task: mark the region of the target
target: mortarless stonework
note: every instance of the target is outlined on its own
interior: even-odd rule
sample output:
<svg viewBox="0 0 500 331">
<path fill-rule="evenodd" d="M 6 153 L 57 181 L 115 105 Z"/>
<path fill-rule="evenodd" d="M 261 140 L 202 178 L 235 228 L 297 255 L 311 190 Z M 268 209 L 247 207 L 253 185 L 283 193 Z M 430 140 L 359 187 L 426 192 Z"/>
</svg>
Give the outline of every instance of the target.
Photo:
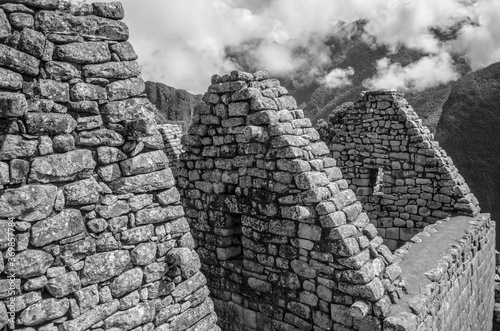
<svg viewBox="0 0 500 331">
<path fill-rule="evenodd" d="M 88 3 L 52 0 L 25 0 L 9 3 L 2 1 L 0 12 L 0 328 L 29 331 L 122 330 L 146 331 L 187 330 L 219 330 L 205 278 L 199 270 L 201 261 L 194 250 L 194 244 L 166 154 L 164 142 L 154 120 L 154 107 L 143 94 L 145 87 L 132 45 L 127 42 L 129 28 L 120 20 L 124 15 L 121 3 Z M 11 309 L 15 312 L 14 325 L 9 324 L 7 312 Z M 7 249 L 12 245 L 16 256 Z"/>
<path fill-rule="evenodd" d="M 377 234 L 377 229 L 365 212 L 327 147 L 293 99 L 276 79 L 270 79 L 266 72 L 247 73 L 234 71 L 230 75 L 214 76 L 203 103 L 196 108 L 192 124 L 183 141 L 186 152 L 182 159 L 184 167 L 180 169 L 178 183 L 188 218 L 222 331 L 315 330 L 388 330 L 392 331 L 441 330 L 490 330 L 493 310 L 494 224 L 487 215 L 439 220 L 449 214 L 436 215 L 436 220 L 409 238 L 407 243 L 393 254 Z M 474 216 L 477 212 L 475 204 L 459 200 Z M 428 254 L 423 247 L 435 247 Z M 407 285 L 405 276 L 412 280 Z"/>
<path fill-rule="evenodd" d="M 369 219 L 362 207 L 373 210 L 349 188 L 350 172 L 343 178 L 337 163 L 287 91 L 264 72 L 250 73 L 236 72 L 214 79 L 184 141 L 187 153 L 177 162 L 180 149 L 176 127 L 155 125 L 152 105 L 146 100 L 134 49 L 127 41 L 129 29 L 120 21 L 124 11 L 119 3 L 82 3 L 52 0 L 20 0 L 15 3 L 0 2 L 0 24 L 0 329 L 8 328 L 9 286 L 14 286 L 15 330 L 28 331 L 110 330 L 157 331 L 210 331 L 219 329 L 252 331 L 327 330 L 471 330 L 490 331 L 493 311 L 494 225 L 487 214 L 477 215 L 475 201 L 447 158 L 441 161 L 447 171 L 439 173 L 464 195 L 451 194 L 452 203 L 443 202 L 443 212 L 421 222 L 431 222 L 392 254 L 377 235 L 376 218 Z M 424 127 L 415 126 L 422 135 L 408 129 L 416 144 L 427 141 Z M 9 229 L 15 234 L 15 258 L 9 261 Z M 456 210 L 472 215 L 441 219 Z M 381 96 L 400 102 L 397 92 Z M 418 163 L 411 158 L 406 166 Z M 179 203 L 181 192 L 185 208 Z M 177 178 L 180 192 L 174 187 Z"/>
<path fill-rule="evenodd" d="M 356 194 L 385 243 L 391 250 L 395 250 L 428 225 L 433 224 L 438 220 L 457 214 L 473 216 L 479 212 L 478 202 L 446 153 L 437 143 L 428 129 L 400 93 L 394 90 L 366 92 L 361 93 L 355 103 L 345 105 L 334 112 L 327 126 L 320 126 L 319 131 L 322 137 L 327 143 L 331 152 L 349 185 Z"/>
</svg>

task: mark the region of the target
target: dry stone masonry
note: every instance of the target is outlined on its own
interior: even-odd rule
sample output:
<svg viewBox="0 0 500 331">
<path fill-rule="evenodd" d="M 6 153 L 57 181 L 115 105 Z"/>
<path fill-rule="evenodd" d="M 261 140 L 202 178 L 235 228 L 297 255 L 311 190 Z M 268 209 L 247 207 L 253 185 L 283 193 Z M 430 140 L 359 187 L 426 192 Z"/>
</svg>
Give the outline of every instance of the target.
<svg viewBox="0 0 500 331">
<path fill-rule="evenodd" d="M 491 330 L 494 302 L 494 224 L 487 214 L 479 214 L 478 204 L 454 166 L 397 91 L 363 93 L 326 132 L 329 149 L 284 87 L 263 70 L 253 74 L 235 71 L 223 76 L 215 75 L 180 146 L 181 124 L 156 125 L 153 106 L 146 98 L 135 51 L 129 41 L 121 3 L 88 3 L 65 0 L 20 0 L 0 3 L 0 330 L 41 331 L 220 331 L 356 330 L 360 331 Z"/>
<path fill-rule="evenodd" d="M 128 41 L 128 28 L 121 20 L 124 16 L 122 5 L 116 2 L 98 3 L 51 0 L 20 0 L 1 4 L 0 10 L 0 330 L 42 331 L 125 330 L 143 331 L 190 330 L 219 330 L 205 278 L 200 271 L 200 260 L 194 250 L 194 244 L 169 164 L 162 135 L 157 129 L 152 105 L 143 93 L 145 87 L 132 45 Z"/>
<path fill-rule="evenodd" d="M 292 98 L 276 79 L 270 79 L 266 72 L 248 73 L 234 72 L 229 75 L 212 77 L 212 83 L 204 97 L 205 103 L 198 106 L 188 135 L 184 137 L 185 169 L 179 177 L 179 184 L 198 250 L 223 330 L 327 330 L 344 327 L 366 329 L 367 325 L 379 330 L 392 297 L 397 297 L 400 270 L 392 254 L 382 241 L 345 180 L 325 144 L 319 140 L 319 135 Z M 385 290 L 384 283 L 391 286 L 391 291 Z"/>
<path fill-rule="evenodd" d="M 394 90 L 361 93 L 355 103 L 351 103 L 339 108 L 330 117 L 330 123 L 321 127 L 319 131 L 329 147 L 350 187 L 356 194 L 387 246 L 393 250 L 407 242 L 424 227 L 448 216 L 458 214 L 473 216 L 479 212 L 478 202 L 444 150 L 433 140 L 433 136 L 401 94 Z"/>
<path fill-rule="evenodd" d="M 181 158 L 184 164 L 179 173 L 178 183 L 188 218 L 222 330 L 287 330 L 388 330 L 392 331 L 455 330 L 490 330 L 493 316 L 494 226 L 487 215 L 439 220 L 450 213 L 434 214 L 432 220 L 393 254 L 377 234 L 376 219 L 370 219 L 335 160 L 315 129 L 278 81 L 262 71 L 253 74 L 235 71 L 228 75 L 212 77 L 212 84 L 203 98 L 205 102 L 196 108 L 192 124 L 183 140 L 186 152 Z M 467 190 L 465 184 L 454 182 L 453 172 L 439 167 L 451 167 L 451 160 L 444 164 L 433 164 L 442 181 L 450 181 L 445 187 Z M 468 201 L 446 192 L 442 196 L 453 196 L 456 201 L 442 202 L 446 211 L 459 203 L 470 216 L 478 214 L 472 195 Z M 410 174 L 408 166 L 415 160 L 401 156 L 401 167 Z M 429 144 L 423 154 L 432 159 L 435 146 Z M 427 185 L 434 190 L 434 183 L 426 181 L 417 185 Z M 412 178 L 418 177 L 413 167 Z"/>
</svg>

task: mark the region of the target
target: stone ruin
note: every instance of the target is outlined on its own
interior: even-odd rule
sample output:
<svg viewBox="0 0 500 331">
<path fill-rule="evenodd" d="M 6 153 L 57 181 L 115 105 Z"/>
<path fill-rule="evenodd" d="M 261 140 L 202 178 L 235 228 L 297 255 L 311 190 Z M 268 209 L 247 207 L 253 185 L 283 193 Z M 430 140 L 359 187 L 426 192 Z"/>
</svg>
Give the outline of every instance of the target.
<svg viewBox="0 0 500 331">
<path fill-rule="evenodd" d="M 29 331 L 128 330 L 140 331 L 163 330 L 219 330 L 205 278 L 199 271 L 200 263 L 179 196 L 167 156 L 173 157 L 179 151 L 180 139 L 176 125 L 156 127 L 154 108 L 143 93 L 145 87 L 132 45 L 128 41 L 128 28 L 121 20 L 124 15 L 121 3 L 84 3 L 50 0 L 22 0 L 2 5 L 0 11 L 0 270 L 0 329 Z"/>
<path fill-rule="evenodd" d="M 126 27 L 120 20 L 125 15 L 120 3 L 87 3 L 57 0 L 20 0 L 0 5 L 0 330 L 45 331 L 95 330 L 172 331 L 386 330 L 390 331 L 457 330 L 492 330 L 495 230 L 488 214 L 479 214 L 477 202 L 454 167 L 398 93 L 391 91 L 361 94 L 356 104 L 342 116 L 343 123 L 333 123 L 324 140 L 278 81 L 262 71 L 253 74 L 236 71 L 224 76 L 215 76 L 196 113 L 181 146 L 179 125 L 156 125 L 152 104 L 144 97 L 144 85 Z"/>
<path fill-rule="evenodd" d="M 401 164 L 403 177 L 414 181 L 390 180 L 387 167 L 380 198 L 403 192 L 403 186 L 413 194 L 405 200 L 406 205 L 427 206 L 419 200 L 442 202 L 424 219 L 413 218 L 422 211 L 418 209 L 407 218 L 428 223 L 392 254 L 377 232 L 379 219 L 369 217 L 376 204 L 365 195 L 374 194 L 347 172 L 344 179 L 342 171 L 348 165 L 359 178 L 364 178 L 363 164 L 349 162 L 348 157 L 359 150 L 353 143 L 345 144 L 351 150 L 339 155 L 337 145 L 333 144 L 331 152 L 283 86 L 264 72 L 249 73 L 233 72 L 229 75 L 215 76 L 203 99 L 205 103 L 197 107 L 189 133 L 183 139 L 185 151 L 183 172 L 179 174 L 178 183 L 186 212 L 222 330 L 491 330 L 493 308 L 494 224 L 487 214 L 479 214 L 477 203 L 443 151 L 438 148 L 398 93 L 390 92 L 361 94 L 356 108 L 351 111 L 351 121 L 366 130 L 363 120 L 373 116 L 377 125 L 369 123 L 372 141 L 364 139 L 355 125 L 347 122 L 345 132 L 353 131 L 353 141 L 382 147 L 383 152 L 366 156 L 368 165 L 379 166 Z M 377 126 L 408 130 L 396 135 L 401 143 L 393 144 L 377 130 Z M 393 113 L 382 121 L 378 107 Z M 398 146 L 399 155 L 393 156 L 386 146 Z M 404 212 L 386 215 L 406 219 Z M 375 141 L 377 132 L 385 142 Z M 391 110 L 383 103 L 393 103 Z"/>
<path fill-rule="evenodd" d="M 364 209 L 377 228 L 379 235 L 384 238 L 384 242 L 392 251 L 408 242 L 427 225 L 456 214 L 474 216 L 479 213 L 478 202 L 444 150 L 437 143 L 427 127 L 422 125 L 422 121 L 400 93 L 394 90 L 361 93 L 356 102 L 339 107 L 330 118 L 329 126 L 319 130 L 330 149 L 351 189 L 355 192 Z"/>
</svg>

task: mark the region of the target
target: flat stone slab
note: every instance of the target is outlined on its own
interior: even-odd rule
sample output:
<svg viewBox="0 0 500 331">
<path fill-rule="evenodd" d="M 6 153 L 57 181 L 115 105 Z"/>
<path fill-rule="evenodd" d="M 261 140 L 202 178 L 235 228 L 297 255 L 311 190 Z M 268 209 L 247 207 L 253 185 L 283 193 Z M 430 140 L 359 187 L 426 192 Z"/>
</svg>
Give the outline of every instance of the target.
<svg viewBox="0 0 500 331">
<path fill-rule="evenodd" d="M 83 286 L 99 283 L 121 274 L 130 261 L 130 256 L 128 251 L 124 250 L 117 250 L 113 251 L 100 253 L 87 257 L 85 261 L 85 265 L 81 275 L 81 281 Z"/>
<path fill-rule="evenodd" d="M 31 171 L 29 179 L 32 182 L 44 183 L 69 181 L 78 179 L 87 178 L 93 174 L 96 163 L 92 156 L 92 152 L 88 150 L 76 150 L 61 154 L 56 154 L 35 158 L 31 166 Z"/>
<path fill-rule="evenodd" d="M 37 222 L 31 229 L 31 244 L 37 247 L 42 247 L 65 238 L 76 235 L 84 231 L 85 227 L 82 216 L 79 210 L 73 209 L 64 209 L 59 214 Z"/>
<path fill-rule="evenodd" d="M 44 275 L 47 270 L 52 264 L 54 260 L 52 255 L 42 250 L 27 249 L 17 254 L 9 264 L 7 270 L 13 272 L 15 276 L 21 278 L 26 279 L 40 276 Z"/>
<path fill-rule="evenodd" d="M 9 189 L 5 190 L 0 196 L 0 218 L 5 218 L 14 217 L 23 221 L 34 222 L 46 218 L 52 212 L 57 194 L 57 187 L 52 185 L 26 185 L 19 188 Z"/>
<path fill-rule="evenodd" d="M 157 190 L 169 189 L 175 185 L 175 180 L 172 171 L 168 168 L 163 170 L 146 174 L 142 174 L 131 177 L 127 177 L 121 178 L 113 182 L 109 185 L 113 192 L 118 194 L 133 193 L 144 193 Z"/>
<path fill-rule="evenodd" d="M 5 45 L 0 44 L 0 65 L 20 74 L 25 74 L 29 76 L 37 76 L 39 72 L 40 61 L 36 58 L 32 56 L 14 49 Z"/>
<path fill-rule="evenodd" d="M 0 92 L 0 118 L 5 117 L 18 117 L 22 116 L 26 113 L 27 109 L 27 104 L 26 99 L 24 95 L 19 93 L 4 92 Z M 4 84 L 8 84 L 8 82 L 2 80 L 2 76 L 0 73 L 0 81 L 4 81 Z"/>
<path fill-rule="evenodd" d="M 42 31 L 47 32 L 63 34 L 77 34 L 88 37 L 92 37 L 104 40 L 109 40 L 124 41 L 128 39 L 129 33 L 127 25 L 120 21 L 99 17 L 94 15 L 82 16 L 75 16 L 58 11 L 39 11 L 36 15 L 35 20 L 36 26 L 38 26 Z"/>
<path fill-rule="evenodd" d="M 76 127 L 77 123 L 70 114 L 50 113 L 29 113 L 25 115 L 25 120 L 28 132 L 33 135 L 47 135 L 68 134 L 72 132 Z"/>
</svg>

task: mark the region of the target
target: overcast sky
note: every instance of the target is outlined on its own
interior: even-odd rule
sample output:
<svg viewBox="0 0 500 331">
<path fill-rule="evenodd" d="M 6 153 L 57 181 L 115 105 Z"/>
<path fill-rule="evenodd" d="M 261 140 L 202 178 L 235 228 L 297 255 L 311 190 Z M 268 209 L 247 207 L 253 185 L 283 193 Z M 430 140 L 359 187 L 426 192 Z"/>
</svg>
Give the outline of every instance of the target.
<svg viewBox="0 0 500 331">
<path fill-rule="evenodd" d="M 227 55 L 227 46 L 244 53 L 247 63 L 279 75 L 292 75 L 298 73 L 332 87 L 349 83 L 352 68 L 331 70 L 328 48 L 324 47 L 323 41 L 334 31 L 339 21 L 351 22 L 363 18 L 368 19 L 366 41 L 394 49 L 402 45 L 425 52 L 426 56 L 416 63 L 404 67 L 385 58 L 378 62 L 378 74 L 366 82 L 367 88 L 406 88 L 409 81 L 414 88 L 420 89 L 444 83 L 458 78 L 451 55 L 456 54 L 463 56 L 475 70 L 500 60 L 500 0 L 259 0 L 122 0 L 125 10 L 125 20 L 130 30 L 130 40 L 139 56 L 139 61 L 143 68 L 143 79 L 160 82 L 195 93 L 203 93 L 209 84 L 210 76 L 215 73 L 223 74 L 239 67 Z M 429 27 L 447 28 L 468 18 L 468 23 L 462 27 L 457 39 L 451 42 L 440 43 L 429 32 Z M 296 49 L 304 50 L 297 54 Z"/>
</svg>

